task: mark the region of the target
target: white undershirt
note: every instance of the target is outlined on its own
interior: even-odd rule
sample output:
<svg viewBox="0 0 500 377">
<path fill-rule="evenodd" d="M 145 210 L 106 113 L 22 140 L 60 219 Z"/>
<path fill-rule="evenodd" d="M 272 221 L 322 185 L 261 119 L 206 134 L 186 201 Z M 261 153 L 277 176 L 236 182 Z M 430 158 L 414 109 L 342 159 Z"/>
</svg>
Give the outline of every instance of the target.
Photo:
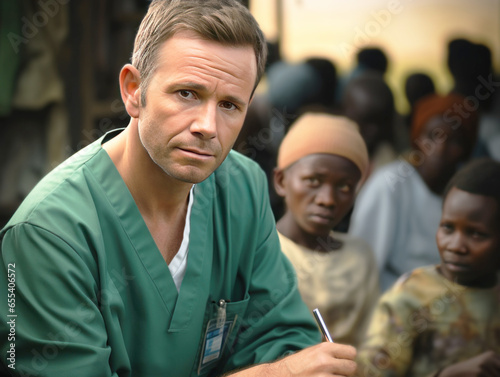
<svg viewBox="0 0 500 377">
<path fill-rule="evenodd" d="M 194 190 L 194 184 L 190 191 L 187 211 L 186 216 L 185 225 L 183 233 L 183 239 L 179 249 L 177 253 L 172 260 L 168 266 L 178 292 L 180 291 L 180 287 L 186 272 L 190 229 L 190 217 L 191 209 L 193 204 Z"/>
</svg>

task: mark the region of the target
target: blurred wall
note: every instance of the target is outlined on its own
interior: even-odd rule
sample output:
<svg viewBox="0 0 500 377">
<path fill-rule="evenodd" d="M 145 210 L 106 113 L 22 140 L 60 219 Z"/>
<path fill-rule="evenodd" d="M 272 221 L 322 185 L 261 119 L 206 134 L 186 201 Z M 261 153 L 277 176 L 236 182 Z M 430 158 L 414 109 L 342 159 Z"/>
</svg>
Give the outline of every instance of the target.
<svg viewBox="0 0 500 377">
<path fill-rule="evenodd" d="M 387 78 L 396 95 L 397 106 L 400 111 L 406 111 L 407 105 L 403 95 L 403 79 L 414 70 L 425 71 L 431 74 L 439 91 L 447 91 L 451 85 L 451 79 L 446 66 L 446 46 L 449 39 L 456 37 L 464 37 L 487 45 L 491 48 L 496 72 L 500 72 L 500 0 L 479 0 L 472 2 L 468 0 L 355 0 L 351 1 L 337 0 L 282 0 L 283 27 L 282 54 L 285 59 L 292 61 L 300 60 L 311 55 L 321 55 L 331 58 L 341 72 L 350 68 L 358 49 L 366 45 L 377 45 L 383 47 L 390 60 L 390 64 Z M 251 0 L 250 8 L 270 41 L 276 39 L 278 32 L 276 21 L 276 0 Z"/>
</svg>

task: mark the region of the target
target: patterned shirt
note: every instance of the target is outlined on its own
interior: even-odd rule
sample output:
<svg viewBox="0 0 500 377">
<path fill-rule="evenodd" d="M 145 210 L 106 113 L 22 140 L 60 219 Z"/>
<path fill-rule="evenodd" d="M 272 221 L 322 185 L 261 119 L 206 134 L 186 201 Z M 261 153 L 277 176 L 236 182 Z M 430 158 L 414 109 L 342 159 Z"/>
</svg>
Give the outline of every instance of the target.
<svg viewBox="0 0 500 377">
<path fill-rule="evenodd" d="M 471 288 L 453 283 L 440 274 L 438 265 L 419 268 L 402 276 L 391 289 L 381 297 L 376 307 L 364 342 L 358 351 L 358 375 L 366 377 L 421 376 L 428 376 L 451 364 L 468 359 L 489 350 L 500 353 L 500 284 L 488 289 Z"/>
</svg>

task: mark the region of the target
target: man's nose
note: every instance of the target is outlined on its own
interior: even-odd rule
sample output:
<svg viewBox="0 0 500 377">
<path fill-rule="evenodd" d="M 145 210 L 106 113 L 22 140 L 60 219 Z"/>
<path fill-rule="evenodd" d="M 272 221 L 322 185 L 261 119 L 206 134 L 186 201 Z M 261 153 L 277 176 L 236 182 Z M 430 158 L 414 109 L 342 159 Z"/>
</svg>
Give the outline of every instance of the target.
<svg viewBox="0 0 500 377">
<path fill-rule="evenodd" d="M 214 138 L 217 134 L 217 106 L 207 101 L 203 106 L 199 108 L 198 113 L 190 127 L 191 132 L 198 135 L 204 139 L 209 139 Z"/>
</svg>

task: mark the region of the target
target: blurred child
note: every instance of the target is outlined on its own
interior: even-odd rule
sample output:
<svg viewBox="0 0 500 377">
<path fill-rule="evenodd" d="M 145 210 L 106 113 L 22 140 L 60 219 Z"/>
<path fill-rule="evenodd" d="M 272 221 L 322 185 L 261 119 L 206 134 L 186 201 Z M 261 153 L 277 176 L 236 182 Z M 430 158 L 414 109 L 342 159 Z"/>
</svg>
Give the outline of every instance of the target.
<svg viewBox="0 0 500 377">
<path fill-rule="evenodd" d="M 395 109 L 393 93 L 381 74 L 373 71 L 364 71 L 347 84 L 343 97 L 342 106 L 344 115 L 353 121 L 359 126 L 360 132 L 367 146 L 370 164 L 369 170 L 370 174 L 385 165 L 395 160 L 397 156 L 395 145 L 395 136 L 393 128 L 396 114 Z"/>
<path fill-rule="evenodd" d="M 442 96 L 432 94 L 421 99 L 416 105 L 411 132 L 412 150 L 408 155 L 381 168 L 373 173 L 367 181 L 357 198 L 351 219 L 349 233 L 354 236 L 363 238 L 373 249 L 379 270 L 381 290 L 385 291 L 403 274 L 419 267 L 439 263 L 439 258 L 434 238 L 441 214 L 442 194 L 446 185 L 459 166 L 468 160 L 477 136 L 477 114 L 473 112 L 459 113 L 463 107 L 464 97 L 454 94 Z"/>
<path fill-rule="evenodd" d="M 441 220 L 435 237 L 442 263 L 437 265 L 418 268 L 400 278 L 392 288 L 380 298 L 369 327 L 366 338 L 358 353 L 358 375 L 363 376 L 440 376 L 500 376 L 500 285 L 499 281 L 500 259 L 500 163 L 486 158 L 471 163 L 454 175 L 445 190 Z"/>
<path fill-rule="evenodd" d="M 372 252 L 368 245 L 360 239 L 332 230 L 352 207 L 358 189 L 366 176 L 369 162 L 366 146 L 355 124 L 346 118 L 322 114 L 307 113 L 296 120 L 282 142 L 278 154 L 278 164 L 274 174 L 274 183 L 277 193 L 285 199 L 286 211 L 277 223 L 282 249 L 294 266 L 297 272 L 299 289 L 304 300 L 310 309 L 319 308 L 335 341 L 357 346 L 365 328 L 366 320 L 378 296 L 378 276 Z"/>
</svg>

